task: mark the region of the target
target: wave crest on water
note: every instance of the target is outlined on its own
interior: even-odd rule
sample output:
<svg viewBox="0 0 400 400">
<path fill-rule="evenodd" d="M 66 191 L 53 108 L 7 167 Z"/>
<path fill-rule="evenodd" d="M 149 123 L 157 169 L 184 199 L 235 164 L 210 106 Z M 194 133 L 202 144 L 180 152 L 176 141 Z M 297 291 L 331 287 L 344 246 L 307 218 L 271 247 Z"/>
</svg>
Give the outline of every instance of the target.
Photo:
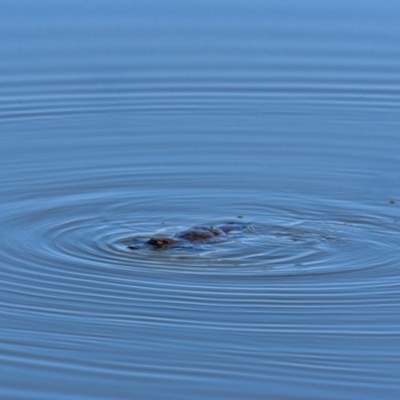
<svg viewBox="0 0 400 400">
<path fill-rule="evenodd" d="M 282 208 L 271 205 L 267 211 L 258 205 L 251 210 L 252 218 L 245 230 L 223 242 L 159 251 L 148 249 L 133 250 L 128 247 L 136 241 L 143 242 L 155 235 L 171 236 L 189 227 L 188 218 L 193 219 L 193 215 L 184 217 L 185 225 L 174 225 L 163 221 L 162 217 L 140 211 L 140 204 L 135 205 L 135 211 L 124 201 L 110 205 L 110 199 L 88 200 L 87 204 L 81 204 L 65 199 L 48 209 L 45 202 L 29 208 L 23 205 L 14 208 L 14 212 L 21 210 L 20 214 L 10 216 L 3 224 L 7 225 L 7 235 L 2 242 L 2 252 L 8 254 L 14 264 L 22 265 L 27 262 L 32 266 L 52 268 L 59 263 L 65 268 L 72 265 L 74 269 L 83 269 L 87 272 L 92 268 L 111 272 L 120 269 L 150 273 L 155 271 L 170 274 L 187 273 L 228 277 L 232 275 L 254 276 L 314 274 L 342 272 L 363 268 L 369 268 L 380 265 L 379 253 L 396 246 L 385 232 L 385 223 L 388 230 L 394 230 L 390 219 L 359 213 L 358 217 L 354 216 L 354 209 L 338 208 L 315 210 Z M 236 220 L 231 218 L 197 222 L 210 225 Z M 173 219 L 180 222 L 178 216 Z"/>
</svg>

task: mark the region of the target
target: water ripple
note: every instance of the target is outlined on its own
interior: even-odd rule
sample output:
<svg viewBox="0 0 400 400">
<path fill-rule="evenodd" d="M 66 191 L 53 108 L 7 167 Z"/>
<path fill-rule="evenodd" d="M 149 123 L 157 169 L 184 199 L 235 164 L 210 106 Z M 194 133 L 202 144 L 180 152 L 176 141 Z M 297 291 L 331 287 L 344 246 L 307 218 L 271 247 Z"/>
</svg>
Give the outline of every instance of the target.
<svg viewBox="0 0 400 400">
<path fill-rule="evenodd" d="M 296 208 L 278 205 L 249 207 L 249 228 L 229 241 L 195 248 L 171 249 L 163 251 L 143 250 L 135 251 L 127 247 L 137 239 L 144 241 L 156 234 L 172 235 L 191 226 L 187 224 L 170 225 L 160 216 L 141 213 L 138 199 L 132 199 L 128 208 L 126 199 L 114 199 L 116 204 L 110 204 L 110 199 L 99 198 L 83 202 L 79 199 L 67 198 L 56 201 L 48 208 L 39 200 L 34 203 L 14 205 L 14 210 L 22 210 L 18 215 L 10 215 L 2 223 L 7 235 L 3 238 L 1 252 L 12 260 L 13 265 L 23 265 L 27 262 L 54 274 L 57 263 L 69 266 L 73 265 L 76 272 L 99 269 L 112 275 L 114 270 L 124 270 L 135 273 L 174 275 L 178 274 L 217 277 L 228 279 L 238 276 L 247 277 L 288 276 L 309 275 L 345 272 L 382 267 L 389 262 L 388 255 L 398 247 L 399 231 L 391 218 L 379 216 L 359 206 L 356 214 L 355 205 L 342 204 L 342 208 L 335 206 L 311 210 L 314 205 L 305 201 Z M 198 224 L 216 224 L 230 221 L 221 219 L 199 220 Z M 174 220 L 179 223 L 179 217 L 168 215 L 168 221 Z M 174 199 L 178 203 L 186 203 L 185 199 Z M 230 220 L 237 218 L 231 214 Z M 189 216 L 181 218 L 185 222 Z M 386 251 L 386 258 L 381 257 Z M 71 270 L 64 270 L 67 275 Z"/>
</svg>

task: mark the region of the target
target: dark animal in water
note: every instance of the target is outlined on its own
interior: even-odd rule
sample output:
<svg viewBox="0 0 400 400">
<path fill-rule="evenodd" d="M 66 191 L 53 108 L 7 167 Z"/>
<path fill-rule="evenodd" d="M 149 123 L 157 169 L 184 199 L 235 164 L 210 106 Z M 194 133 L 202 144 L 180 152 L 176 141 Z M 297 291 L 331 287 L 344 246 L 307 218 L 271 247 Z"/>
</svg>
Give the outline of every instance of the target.
<svg viewBox="0 0 400 400">
<path fill-rule="evenodd" d="M 178 233 L 173 237 L 153 237 L 151 238 L 141 245 L 132 245 L 127 247 L 134 250 L 144 247 L 156 249 L 166 249 L 174 247 L 184 247 L 189 245 L 200 244 L 198 245 L 205 244 L 216 243 L 227 240 L 229 237 L 229 233 L 235 231 L 240 231 L 247 228 L 248 224 L 233 222 L 215 226 L 196 226 L 188 230 Z"/>
</svg>

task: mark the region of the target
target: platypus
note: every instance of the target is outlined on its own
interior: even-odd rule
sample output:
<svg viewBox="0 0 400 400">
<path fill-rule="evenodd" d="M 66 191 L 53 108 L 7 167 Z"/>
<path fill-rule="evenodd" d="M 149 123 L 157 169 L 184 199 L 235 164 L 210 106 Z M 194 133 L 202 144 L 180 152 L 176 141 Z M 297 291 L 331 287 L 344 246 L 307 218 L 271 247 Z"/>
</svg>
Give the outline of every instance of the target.
<svg viewBox="0 0 400 400">
<path fill-rule="evenodd" d="M 227 240 L 229 237 L 229 233 L 235 231 L 240 231 L 247 228 L 248 224 L 233 222 L 215 226 L 197 226 L 182 232 L 178 233 L 172 237 L 152 237 L 141 245 L 133 245 L 127 246 L 131 249 L 136 250 L 143 247 L 155 249 L 167 249 L 175 247 L 182 247 L 193 244 L 208 244 L 221 242 Z"/>
</svg>

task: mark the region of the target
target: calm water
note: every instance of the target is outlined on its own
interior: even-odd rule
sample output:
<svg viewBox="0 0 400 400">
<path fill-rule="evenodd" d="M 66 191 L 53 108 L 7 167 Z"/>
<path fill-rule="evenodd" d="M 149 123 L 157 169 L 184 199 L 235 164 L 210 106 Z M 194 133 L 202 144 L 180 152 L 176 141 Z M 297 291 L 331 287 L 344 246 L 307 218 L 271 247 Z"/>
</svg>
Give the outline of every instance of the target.
<svg viewBox="0 0 400 400">
<path fill-rule="evenodd" d="M 397 399 L 400 391 L 400 9 L 398 1 L 190 1 L 0 1 L 0 283 L 0 399 Z M 155 235 L 171 236 L 196 224 L 216 225 L 236 221 L 248 223 L 248 228 L 226 242 L 163 251 L 129 250 L 128 245 Z"/>
</svg>

